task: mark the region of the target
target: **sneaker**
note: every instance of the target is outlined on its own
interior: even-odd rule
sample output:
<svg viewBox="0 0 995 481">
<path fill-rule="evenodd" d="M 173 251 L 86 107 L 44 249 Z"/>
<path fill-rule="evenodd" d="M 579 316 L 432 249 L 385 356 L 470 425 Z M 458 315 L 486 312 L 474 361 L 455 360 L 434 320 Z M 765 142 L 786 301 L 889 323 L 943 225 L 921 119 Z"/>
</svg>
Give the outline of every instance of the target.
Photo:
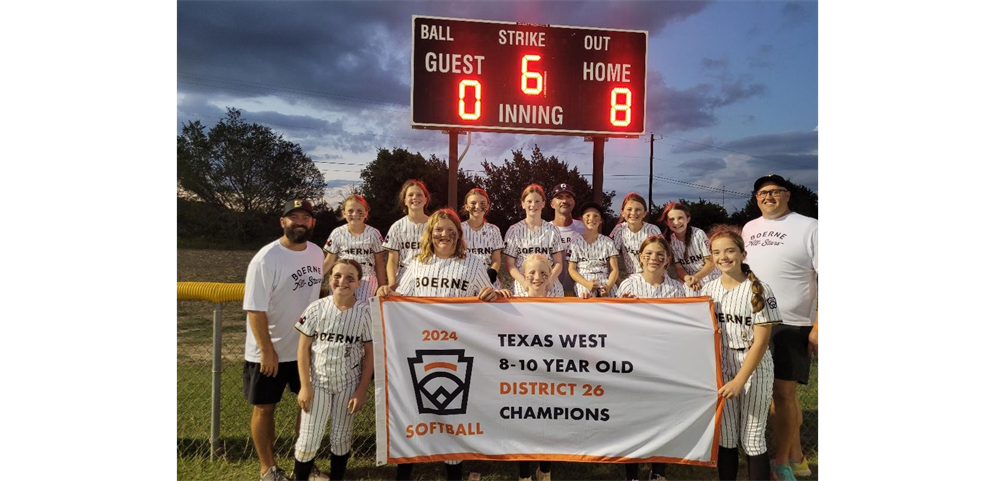
<svg viewBox="0 0 995 481">
<path fill-rule="evenodd" d="M 793 472 L 795 476 L 811 476 L 812 472 L 808 465 L 807 458 L 803 457 L 802 461 L 797 464 L 790 460 L 790 462 Z"/>
<path fill-rule="evenodd" d="M 790 466 L 782 464 L 779 464 L 774 466 L 773 472 L 774 476 L 777 481 L 797 481 L 797 480 Z"/>
<path fill-rule="evenodd" d="M 313 467 L 311 472 L 308 478 L 308 481 L 329 481 L 330 477 L 320 472 L 317 467 Z"/>
<path fill-rule="evenodd" d="M 536 473 L 536 480 L 539 481 L 551 481 L 551 473 L 546 473 L 542 472 L 539 468 L 537 468 Z"/>
<path fill-rule="evenodd" d="M 321 471 L 318 471 L 318 466 L 311 466 L 311 475 L 307 477 L 307 481 L 329 481 L 329 478 L 327 474 L 321 474 Z M 290 475 L 290 481 L 297 481 L 297 477 L 292 472 Z"/>
<path fill-rule="evenodd" d="M 272 466 L 268 471 L 261 475 L 260 481 L 289 481 L 285 474 L 283 470 L 276 466 Z"/>
</svg>

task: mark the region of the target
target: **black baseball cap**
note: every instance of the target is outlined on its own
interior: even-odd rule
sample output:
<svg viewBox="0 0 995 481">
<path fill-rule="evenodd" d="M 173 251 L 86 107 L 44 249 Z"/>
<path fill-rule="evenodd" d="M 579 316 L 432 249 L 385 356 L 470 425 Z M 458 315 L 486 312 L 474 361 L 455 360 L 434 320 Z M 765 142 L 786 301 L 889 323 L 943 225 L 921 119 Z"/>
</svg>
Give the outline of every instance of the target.
<svg viewBox="0 0 995 481">
<path fill-rule="evenodd" d="M 550 199 L 554 198 L 560 193 L 564 192 L 569 193 L 572 197 L 576 198 L 576 196 L 570 185 L 565 183 L 560 183 L 553 188 Z"/>
<path fill-rule="evenodd" d="M 776 174 L 768 174 L 762 177 L 761 177 L 755 181 L 754 186 L 754 192 L 758 191 L 764 184 L 769 183 L 773 183 L 791 191 L 791 187 L 789 183 L 782 177 Z"/>
<path fill-rule="evenodd" d="M 604 221 L 605 216 L 604 211 L 601 204 L 592 201 L 582 204 L 577 212 L 582 216 L 586 210 L 591 209 L 595 209 L 599 214 Z"/>
<path fill-rule="evenodd" d="M 286 202 L 284 206 L 283 212 L 282 216 L 285 217 L 293 211 L 296 210 L 303 210 L 309 213 L 313 218 L 314 214 L 312 205 L 309 201 L 301 199 L 295 199 Z"/>
</svg>

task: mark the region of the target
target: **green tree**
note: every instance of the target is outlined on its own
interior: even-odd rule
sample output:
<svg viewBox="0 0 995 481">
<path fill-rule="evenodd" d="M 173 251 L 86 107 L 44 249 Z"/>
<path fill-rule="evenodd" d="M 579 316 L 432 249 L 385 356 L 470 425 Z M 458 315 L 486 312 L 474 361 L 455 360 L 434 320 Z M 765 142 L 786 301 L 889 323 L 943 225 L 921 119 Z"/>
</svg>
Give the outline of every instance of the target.
<svg viewBox="0 0 995 481">
<path fill-rule="evenodd" d="M 440 207 L 448 205 L 448 161 L 438 158 L 433 154 L 427 159 L 419 153 L 412 154 L 405 149 L 396 148 L 392 150 L 382 148 L 378 152 L 376 159 L 363 168 L 360 175 L 362 181 L 359 192 L 371 206 L 368 223 L 385 235 L 393 223 L 406 214 L 406 209 L 399 203 L 399 191 L 404 182 L 410 179 L 417 179 L 424 182 L 432 198 L 425 209 L 426 214 L 430 214 Z M 472 188 L 481 184 L 479 178 L 460 169 L 458 173 L 457 192 L 457 204 L 461 206 L 463 197 Z"/>
<path fill-rule="evenodd" d="M 791 182 L 790 179 L 785 179 L 791 187 L 791 195 L 788 205 L 790 210 L 809 217 L 818 219 L 818 195 L 809 188 L 803 185 Z M 751 196 L 748 200 L 744 208 L 734 213 L 730 217 L 730 221 L 742 227 L 746 223 L 762 215 L 755 196 Z"/>
<path fill-rule="evenodd" d="M 226 116 L 205 134 L 205 127 L 199 120 L 189 122 L 182 127 L 182 134 L 177 137 L 177 168 L 179 186 L 195 198 L 208 204 L 239 212 L 278 213 L 287 199 L 302 198 L 320 202 L 324 194 L 325 182 L 321 173 L 299 145 L 285 140 L 269 127 L 243 121 L 240 110 L 228 108 Z"/>
<path fill-rule="evenodd" d="M 729 215 L 723 206 L 700 198 L 698 202 L 691 202 L 685 199 L 681 199 L 680 202 L 688 206 L 690 210 L 691 224 L 703 230 L 707 233 L 713 225 L 729 223 Z"/>
<path fill-rule="evenodd" d="M 506 232 L 507 228 L 525 217 L 521 207 L 520 196 L 522 191 L 527 185 L 535 183 L 541 185 L 547 193 L 546 205 L 543 210 L 543 219 L 551 220 L 555 217 L 549 202 L 552 188 L 559 183 L 569 183 L 575 193 L 577 207 L 584 203 L 593 199 L 593 187 L 579 172 L 577 167 L 569 168 L 567 164 L 553 156 L 545 157 L 539 147 L 535 144 L 530 158 L 526 158 L 520 149 L 512 151 L 512 158 L 499 165 L 485 161 L 483 165 L 485 172 L 483 184 L 493 204 L 487 220 L 498 226 L 502 233 Z M 609 207 L 613 198 L 617 194 L 613 191 L 603 193 L 602 201 L 606 208 L 605 230 L 610 232 L 610 227 L 617 218 L 613 210 Z M 574 216 L 578 215 L 575 208 Z"/>
</svg>

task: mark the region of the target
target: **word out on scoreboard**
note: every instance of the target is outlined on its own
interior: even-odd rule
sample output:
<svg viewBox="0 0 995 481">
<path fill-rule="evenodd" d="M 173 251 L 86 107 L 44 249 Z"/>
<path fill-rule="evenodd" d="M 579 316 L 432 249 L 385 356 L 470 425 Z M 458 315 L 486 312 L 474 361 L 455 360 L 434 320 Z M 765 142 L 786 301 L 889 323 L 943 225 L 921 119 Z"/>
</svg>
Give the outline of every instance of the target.
<svg viewBox="0 0 995 481">
<path fill-rule="evenodd" d="M 411 103 L 412 127 L 419 128 L 575 135 L 634 137 L 645 133 L 647 56 L 647 31 L 588 28 L 419 16 L 413 18 Z"/>
</svg>

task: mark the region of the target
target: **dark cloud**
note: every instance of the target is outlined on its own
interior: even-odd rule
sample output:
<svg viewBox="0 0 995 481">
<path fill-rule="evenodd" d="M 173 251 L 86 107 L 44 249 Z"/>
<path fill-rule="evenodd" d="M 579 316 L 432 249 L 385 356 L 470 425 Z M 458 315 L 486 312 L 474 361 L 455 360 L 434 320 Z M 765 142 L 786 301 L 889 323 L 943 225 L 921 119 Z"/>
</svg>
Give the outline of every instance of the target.
<svg viewBox="0 0 995 481">
<path fill-rule="evenodd" d="M 757 119 L 756 116 L 752 115 L 746 115 L 742 123 L 743 125 L 755 123 Z"/>
<path fill-rule="evenodd" d="M 747 57 L 749 67 L 752 69 L 770 68 L 774 66 L 773 62 L 770 59 L 770 54 L 773 50 L 773 46 L 769 44 L 763 44 L 758 47 L 756 54 Z"/>
<path fill-rule="evenodd" d="M 748 75 L 741 75 L 733 81 L 723 81 L 720 88 L 722 96 L 717 99 L 716 107 L 729 105 L 757 95 L 762 95 L 767 93 L 767 88 L 765 84 L 757 83 L 752 83 L 752 77 Z"/>
<path fill-rule="evenodd" d="M 405 108 L 409 101 L 411 15 L 416 14 L 615 28 L 645 29 L 654 35 L 668 24 L 695 14 L 707 6 L 707 2 L 629 2 L 607 5 L 601 2 L 377 2 L 178 2 L 177 7 L 177 52 L 178 90 L 246 98 L 273 95 L 292 103 L 320 104 L 353 110 L 357 107 Z"/>
<path fill-rule="evenodd" d="M 818 131 L 794 131 L 789 132 L 757 135 L 743 138 L 725 143 L 722 147 L 728 149 L 766 157 L 781 154 L 812 154 L 818 151 Z"/>
<path fill-rule="evenodd" d="M 715 172 L 723 170 L 727 167 L 726 161 L 720 158 L 700 158 L 678 164 L 678 168 L 693 178 L 698 178 L 707 176 Z"/>
<path fill-rule="evenodd" d="M 703 70 L 715 70 L 713 69 L 725 70 L 728 66 L 728 59 L 723 58 L 721 59 L 713 59 L 706 57 L 701 60 L 701 66 Z"/>
<path fill-rule="evenodd" d="M 799 2 L 792 2 L 785 4 L 781 11 L 782 18 L 784 27 L 788 27 L 796 25 L 808 18 L 809 14 L 806 8 L 802 6 Z"/>
<path fill-rule="evenodd" d="M 674 154 L 697 152 L 707 150 L 711 148 L 710 146 L 716 144 L 711 134 L 708 134 L 697 141 L 693 142 L 676 140 L 676 142 L 669 151 Z"/>
<path fill-rule="evenodd" d="M 702 84 L 683 90 L 679 90 L 668 87 L 659 73 L 651 71 L 648 76 L 647 85 L 648 96 L 646 104 L 654 107 L 647 114 L 647 131 L 664 132 L 673 132 L 711 126 L 717 123 L 717 119 L 713 112 L 715 103 L 710 94 L 712 87 L 707 84 Z"/>
</svg>

